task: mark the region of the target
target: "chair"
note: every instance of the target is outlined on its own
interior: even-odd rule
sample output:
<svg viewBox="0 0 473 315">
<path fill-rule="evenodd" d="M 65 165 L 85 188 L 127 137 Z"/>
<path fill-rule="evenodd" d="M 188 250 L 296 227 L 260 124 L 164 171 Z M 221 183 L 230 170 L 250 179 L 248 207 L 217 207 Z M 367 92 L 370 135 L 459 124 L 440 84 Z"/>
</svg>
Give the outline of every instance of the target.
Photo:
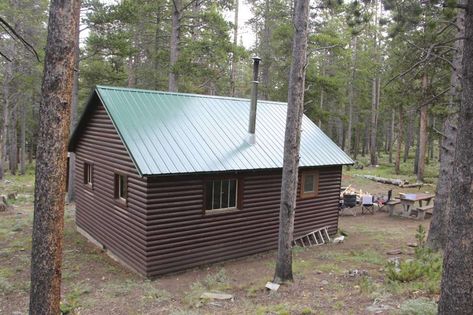
<svg viewBox="0 0 473 315">
<path fill-rule="evenodd" d="M 374 214 L 375 209 L 374 208 L 374 196 L 370 195 L 363 195 L 362 198 L 362 214 L 368 213 L 370 214 Z"/>
<path fill-rule="evenodd" d="M 344 194 L 343 197 L 343 201 L 341 205 L 340 211 L 340 215 L 343 209 L 350 209 L 353 216 L 356 216 L 356 209 L 353 207 L 356 207 L 357 203 L 356 195 L 354 194 Z"/>
</svg>

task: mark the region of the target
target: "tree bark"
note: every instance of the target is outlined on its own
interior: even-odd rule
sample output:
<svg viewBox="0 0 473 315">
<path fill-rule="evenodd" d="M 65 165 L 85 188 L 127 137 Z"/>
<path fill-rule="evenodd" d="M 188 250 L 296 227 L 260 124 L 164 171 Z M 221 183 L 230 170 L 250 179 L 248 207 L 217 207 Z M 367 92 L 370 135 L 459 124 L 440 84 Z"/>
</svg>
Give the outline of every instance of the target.
<svg viewBox="0 0 473 315">
<path fill-rule="evenodd" d="M 4 166 L 6 163 L 7 152 L 6 149 L 8 135 L 9 125 L 10 98 L 10 82 L 12 78 L 12 62 L 6 62 L 4 67 L 3 88 L 3 124 L 0 136 L 0 179 L 3 179 L 4 175 Z M 11 54 L 11 50 L 9 46 L 5 50 L 6 53 Z"/>
<path fill-rule="evenodd" d="M 297 187 L 301 130 L 304 102 L 305 78 L 305 73 L 307 54 L 308 24 L 309 10 L 309 0 L 295 0 L 295 7 L 294 26 L 295 30 L 293 42 L 293 55 L 289 79 L 288 102 L 285 137 L 280 209 L 279 223 L 278 254 L 274 278 L 274 282 L 281 283 L 293 281 L 292 264 L 292 247 Z"/>
<path fill-rule="evenodd" d="M 35 183 L 35 195 L 31 271 L 30 314 L 55 315 L 60 314 L 61 274 L 61 266 L 63 243 L 64 203 L 66 180 L 67 142 L 69 134 L 75 48 L 78 44 L 76 33 L 78 29 L 80 10 L 80 0 L 52 0 L 50 4 L 47 39 L 41 101 L 39 115 L 39 123 L 37 157 Z"/>
<path fill-rule="evenodd" d="M 74 55 L 75 60 L 74 61 L 73 86 L 72 92 L 71 109 L 70 132 L 71 134 L 76 127 L 78 114 L 78 105 L 79 83 L 79 78 L 80 74 L 79 72 L 80 52 L 80 48 L 78 44 L 75 48 Z M 75 200 L 75 180 L 74 182 L 75 174 L 75 153 L 70 151 L 69 160 L 69 169 L 68 182 L 67 199 L 68 203 L 69 203 Z M 79 42 L 79 29 L 76 33 L 76 41 Z"/>
<path fill-rule="evenodd" d="M 321 128 L 322 128 L 322 121 L 321 119 L 322 113 L 324 106 L 324 89 L 322 85 L 320 88 L 320 113 L 318 123 L 318 127 Z M 321 76 L 325 76 L 325 50 L 322 51 L 321 60 Z"/>
<path fill-rule="evenodd" d="M 413 126 L 414 120 L 412 117 L 412 115 L 408 115 L 408 125 L 406 138 L 405 143 L 403 159 L 403 162 L 406 163 L 409 155 L 410 148 L 412 144 L 413 139 Z"/>
<path fill-rule="evenodd" d="M 456 179 L 452 182 L 451 195 L 451 213 L 449 220 L 448 236 L 444 254 L 443 271 L 441 285 L 441 294 L 439 304 L 439 314 L 454 314 L 459 315 L 472 313 L 473 307 L 473 228 L 473 167 L 473 79 L 472 75 L 473 71 L 473 1 L 468 1 L 465 16 L 465 37 L 462 67 L 462 90 L 458 122 L 458 126 L 452 177 Z"/>
<path fill-rule="evenodd" d="M 26 171 L 26 105 L 27 104 L 24 103 L 20 104 L 20 175 L 25 175 Z"/>
<path fill-rule="evenodd" d="M 180 49 L 181 15 L 181 0 L 173 0 L 172 19 L 171 33 L 170 46 L 170 65 L 168 85 L 168 90 L 171 92 L 178 92 L 176 65 L 180 55 Z"/>
<path fill-rule="evenodd" d="M 18 114 L 18 104 L 14 103 L 11 109 L 10 115 L 10 119 L 8 133 L 9 137 L 8 141 L 9 161 L 9 170 L 12 175 L 16 175 L 18 167 L 18 136 L 17 132 Z M 22 102 L 23 100 L 20 96 L 16 100 Z"/>
<path fill-rule="evenodd" d="M 387 146 L 389 154 L 389 163 L 392 164 L 393 148 L 394 135 L 395 125 L 395 110 L 393 107 L 392 111 L 392 115 L 390 124 L 389 129 L 389 134 Z"/>
<path fill-rule="evenodd" d="M 261 95 L 261 99 L 269 100 L 270 82 L 270 76 L 271 58 L 272 60 L 271 54 L 270 39 L 271 41 L 270 14 L 270 9 L 271 5 L 270 0 L 265 0 L 264 20 L 262 44 L 262 50 L 261 48 L 262 58 L 262 71 L 261 75 L 262 83 Z"/>
<path fill-rule="evenodd" d="M 235 98 L 236 83 L 237 61 L 236 55 L 233 51 L 231 62 L 231 80 L 230 84 L 231 88 L 231 96 Z M 234 22 L 233 37 L 233 41 L 234 49 L 236 49 L 238 42 L 238 32 L 239 4 L 239 0 L 234 0 Z"/>
<path fill-rule="evenodd" d="M 454 68 L 451 74 L 451 86 L 448 110 L 448 115 L 444 123 L 443 130 L 444 137 L 441 141 L 439 176 L 436 189 L 436 195 L 431 223 L 427 240 L 427 245 L 434 250 L 444 249 L 447 238 L 447 227 L 449 208 L 449 199 L 452 182 L 452 176 L 457 129 L 458 113 L 457 114 L 460 96 L 461 86 L 461 71 L 463 51 L 463 41 L 459 40 L 454 43 L 456 51 L 454 55 L 453 62 Z M 465 33 L 464 22 L 465 14 L 463 10 L 459 10 L 457 14 L 457 19 L 456 24 L 459 31 L 456 36 L 460 38 L 464 38 L 464 31 Z"/>
<path fill-rule="evenodd" d="M 371 113 L 370 136 L 370 164 L 374 166 L 378 164 L 377 153 L 377 122 L 378 100 L 378 78 L 374 78 L 372 81 L 372 104 Z"/>
<path fill-rule="evenodd" d="M 352 38 L 351 49 L 352 53 L 351 60 L 351 80 L 349 84 L 349 98 L 348 102 L 349 106 L 348 113 L 348 121 L 346 143 L 346 153 L 350 155 L 352 147 L 352 131 L 353 117 L 354 95 L 354 88 L 356 73 L 356 68 L 357 46 L 357 37 L 355 34 Z"/>
<path fill-rule="evenodd" d="M 403 109 L 402 105 L 399 105 L 399 113 L 398 132 L 397 149 L 395 163 L 395 172 L 397 175 L 400 174 L 400 170 L 401 152 L 402 145 L 403 131 Z"/>
<path fill-rule="evenodd" d="M 426 151 L 426 147 L 428 139 L 428 133 L 427 129 L 428 121 L 428 108 L 427 104 L 423 104 L 420 109 L 419 142 L 419 152 L 418 161 L 417 178 L 417 182 L 423 182 L 424 180 L 425 161 Z M 428 99 L 427 93 L 428 79 L 425 73 L 422 78 L 422 87 L 424 99 Z"/>
</svg>

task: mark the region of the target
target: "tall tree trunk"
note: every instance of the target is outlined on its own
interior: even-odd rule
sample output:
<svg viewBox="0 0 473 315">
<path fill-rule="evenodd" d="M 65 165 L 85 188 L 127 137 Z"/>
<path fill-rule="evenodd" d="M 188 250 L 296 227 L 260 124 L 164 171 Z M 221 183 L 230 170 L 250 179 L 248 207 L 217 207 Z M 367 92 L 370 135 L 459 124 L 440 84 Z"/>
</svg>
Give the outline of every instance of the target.
<svg viewBox="0 0 473 315">
<path fill-rule="evenodd" d="M 378 165 L 377 148 L 377 129 L 378 127 L 377 122 L 377 118 L 379 106 L 380 86 L 379 70 L 376 66 L 376 72 L 374 77 L 372 81 L 372 103 L 371 114 L 370 137 L 370 165 Z M 379 11 L 378 4 L 378 0 L 375 0 L 374 3 L 375 12 L 374 17 L 374 24 L 375 28 L 373 40 L 373 58 L 379 63 L 380 55 L 378 51 L 378 36 L 377 31 L 378 25 L 378 15 Z"/>
<path fill-rule="evenodd" d="M 10 83 L 12 76 L 12 62 L 6 62 L 4 67 L 3 88 L 2 94 L 3 98 L 3 125 L 0 134 L 0 179 L 3 179 L 4 175 L 4 166 L 6 162 L 7 153 L 6 148 L 8 135 L 9 125 L 10 98 Z M 4 51 L 10 55 L 11 51 L 10 47 L 7 47 Z"/>
<path fill-rule="evenodd" d="M 8 144 L 9 152 L 9 167 L 11 175 L 16 175 L 18 167 L 18 135 L 17 131 L 18 115 L 18 103 L 12 105 L 11 111 L 8 134 L 9 134 Z M 25 101 L 20 96 L 17 100 L 17 102 Z"/>
<path fill-rule="evenodd" d="M 443 263 L 443 270 L 441 286 L 441 294 L 439 304 L 439 315 L 454 314 L 459 315 L 472 313 L 473 307 L 473 300 L 472 296 L 473 288 L 473 181 L 473 81 L 472 75 L 473 71 L 473 1 L 468 1 L 465 16 L 465 37 L 462 67 L 462 90 L 458 122 L 458 126 L 452 177 L 456 179 L 452 182 L 451 193 L 451 213 L 449 217 L 449 225 Z"/>
<path fill-rule="evenodd" d="M 230 84 L 231 88 L 231 97 L 235 97 L 236 84 L 237 62 L 236 53 L 234 52 L 232 53 L 231 66 L 231 80 Z M 236 49 L 238 42 L 238 31 L 239 23 L 238 25 L 239 11 L 239 0 L 234 0 L 234 20 L 233 39 L 233 43 L 234 49 Z"/>
<path fill-rule="evenodd" d="M 270 70 L 272 57 L 271 52 L 270 42 L 271 38 L 271 24 L 270 9 L 271 5 L 270 0 L 265 0 L 264 20 L 262 44 L 261 55 L 262 53 L 262 85 L 261 98 L 265 100 L 269 100 L 270 82 Z"/>
<path fill-rule="evenodd" d="M 374 78 L 372 81 L 372 104 L 371 113 L 370 136 L 370 164 L 374 166 L 378 164 L 377 153 L 377 122 L 378 100 L 378 78 Z"/>
<path fill-rule="evenodd" d="M 409 155 L 410 148 L 412 144 L 413 138 L 413 133 L 414 125 L 413 127 L 414 121 L 412 115 L 408 115 L 408 125 L 406 138 L 405 143 L 404 153 L 403 158 L 403 162 L 406 163 Z"/>
<path fill-rule="evenodd" d="M 178 92 L 177 76 L 176 65 L 180 55 L 181 17 L 181 0 L 173 0 L 172 21 L 171 31 L 170 48 L 170 64 L 168 84 L 168 90 L 171 92 Z"/>
<path fill-rule="evenodd" d="M 346 152 L 350 155 L 352 147 L 352 126 L 353 120 L 354 92 L 354 88 L 356 73 L 356 68 L 357 46 L 357 37 L 355 34 L 352 38 L 351 49 L 352 53 L 351 60 L 351 74 L 349 86 L 349 91 L 348 95 L 349 99 L 348 102 L 349 106 L 348 111 L 348 121 L 346 143 Z"/>
<path fill-rule="evenodd" d="M 63 243 L 64 213 L 64 202 L 66 183 L 67 142 L 69 134 L 75 48 L 78 44 L 76 34 L 78 27 L 80 12 L 80 0 L 52 0 L 50 4 L 48 27 L 48 35 L 45 54 L 44 74 L 42 88 L 42 97 L 40 107 L 37 157 L 35 183 L 35 193 L 31 271 L 30 314 L 47 315 L 56 315 L 60 313 L 61 275 L 61 267 Z"/>
<path fill-rule="evenodd" d="M 353 159 L 356 160 L 359 152 L 360 136 L 360 132 L 359 128 L 356 128 L 355 131 L 355 139 L 353 155 Z"/>
<path fill-rule="evenodd" d="M 22 102 L 20 105 L 20 175 L 25 175 L 26 171 L 26 104 Z"/>
<path fill-rule="evenodd" d="M 402 105 L 399 105 L 399 113 L 398 132 L 397 149 L 395 163 L 395 172 L 398 176 L 400 173 L 400 169 L 401 153 L 403 134 L 403 109 Z"/>
<path fill-rule="evenodd" d="M 324 106 L 324 89 L 322 85 L 320 87 L 320 113 L 318 123 L 318 127 L 321 128 L 322 128 L 322 122 L 321 118 Z M 322 51 L 321 62 L 321 76 L 324 77 L 325 75 L 325 61 L 326 63 L 325 54 L 325 50 Z"/>
<path fill-rule="evenodd" d="M 387 144 L 389 155 L 389 163 L 392 164 L 393 148 L 394 135 L 395 123 L 395 110 L 393 107 L 392 112 L 392 113 L 389 131 L 388 144 Z"/>
<path fill-rule="evenodd" d="M 434 159 L 434 146 L 435 148 L 434 141 L 435 143 L 434 134 L 431 132 L 429 132 L 429 138 L 428 153 L 428 157 L 429 161 L 430 161 Z M 436 128 L 436 118 L 434 115 L 431 120 L 430 126 L 430 130 L 435 130 Z"/>
<path fill-rule="evenodd" d="M 78 108 L 79 81 L 80 72 L 79 74 L 80 50 L 79 45 L 77 45 L 74 52 L 74 62 L 73 85 L 72 92 L 71 109 L 70 132 L 71 133 L 73 132 L 77 124 Z M 75 159 L 75 152 L 70 152 L 69 156 L 68 181 L 67 200 L 69 203 L 75 200 L 75 170 L 76 166 Z M 76 33 L 76 41 L 79 42 L 79 29 Z"/>
<path fill-rule="evenodd" d="M 428 104 L 423 104 L 420 109 L 419 142 L 419 154 L 418 161 L 417 178 L 417 182 L 423 182 L 424 180 L 425 161 L 426 151 L 426 147 L 428 139 L 428 133 L 427 129 L 428 119 Z M 425 101 L 428 97 L 427 94 L 428 80 L 427 76 L 425 73 L 422 78 L 422 88 Z"/>
<path fill-rule="evenodd" d="M 463 52 L 463 40 L 457 40 L 454 45 L 456 50 L 453 60 L 454 69 L 451 74 L 451 83 L 450 96 L 448 110 L 448 115 L 444 122 L 442 143 L 440 155 L 440 159 L 439 176 L 436 189 L 436 195 L 431 223 L 427 240 L 427 245 L 435 250 L 440 249 L 444 249 L 447 238 L 447 226 L 449 210 L 449 199 L 452 182 L 452 177 L 456 137 L 457 133 L 458 109 L 461 87 L 461 71 Z M 457 12 L 457 19 L 456 23 L 458 30 L 456 37 L 461 38 L 465 38 L 465 23 L 464 25 L 465 13 L 462 9 Z"/>
<path fill-rule="evenodd" d="M 309 0 L 295 0 L 295 7 L 294 26 L 295 30 L 293 42 L 293 56 L 291 66 L 289 81 L 287 115 L 284 150 L 279 223 L 278 252 L 274 281 L 278 283 L 293 281 L 292 264 L 292 247 L 294 223 L 295 208 L 297 196 L 297 189 L 300 143 L 301 127 L 304 103 L 305 77 L 305 73 L 307 54 L 308 25 L 309 9 Z"/>
</svg>

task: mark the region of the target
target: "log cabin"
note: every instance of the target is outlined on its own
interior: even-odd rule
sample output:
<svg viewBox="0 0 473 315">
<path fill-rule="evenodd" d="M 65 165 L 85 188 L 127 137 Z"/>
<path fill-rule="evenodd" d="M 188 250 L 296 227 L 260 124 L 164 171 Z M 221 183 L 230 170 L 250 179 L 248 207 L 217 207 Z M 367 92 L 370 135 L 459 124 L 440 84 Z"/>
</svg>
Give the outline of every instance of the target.
<svg viewBox="0 0 473 315">
<path fill-rule="evenodd" d="M 91 95 L 76 128 L 71 136 L 68 149 L 75 154 L 76 223 L 78 231 L 128 268 L 149 278 L 194 267 L 262 252 L 277 248 L 279 210 L 287 104 L 277 102 L 143 90 L 102 86 L 97 86 Z M 302 121 L 298 194 L 296 205 L 294 235 L 302 235 L 318 228 L 329 227 L 329 233 L 336 233 L 338 226 L 338 205 L 343 165 L 352 164 L 352 160 L 304 114 Z"/>
</svg>

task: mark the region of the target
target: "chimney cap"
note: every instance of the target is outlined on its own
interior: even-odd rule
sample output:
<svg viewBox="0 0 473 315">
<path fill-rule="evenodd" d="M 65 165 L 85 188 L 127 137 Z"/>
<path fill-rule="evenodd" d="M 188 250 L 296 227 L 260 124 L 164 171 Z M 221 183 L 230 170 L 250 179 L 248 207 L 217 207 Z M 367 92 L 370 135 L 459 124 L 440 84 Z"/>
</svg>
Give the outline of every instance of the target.
<svg viewBox="0 0 473 315">
<path fill-rule="evenodd" d="M 253 60 L 258 62 L 261 61 L 261 58 L 257 56 L 255 56 L 251 58 L 253 59 Z"/>
</svg>

